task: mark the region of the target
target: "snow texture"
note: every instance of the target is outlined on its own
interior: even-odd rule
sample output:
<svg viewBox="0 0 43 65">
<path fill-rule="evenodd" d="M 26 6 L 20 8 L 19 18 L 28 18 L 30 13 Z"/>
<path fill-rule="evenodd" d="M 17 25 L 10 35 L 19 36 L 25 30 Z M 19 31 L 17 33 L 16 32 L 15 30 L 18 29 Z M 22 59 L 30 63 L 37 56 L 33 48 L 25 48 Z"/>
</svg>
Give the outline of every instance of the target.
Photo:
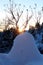
<svg viewBox="0 0 43 65">
<path fill-rule="evenodd" d="M 17 36 L 14 41 L 13 46 L 11 50 L 8 54 L 0 54 L 0 64 L 3 65 L 43 65 L 43 61 L 42 63 L 43 59 L 43 57 L 42 59 L 43 55 L 42 57 L 38 50 L 35 44 L 35 41 L 33 37 L 30 33 L 26 32 L 24 33 L 23 33 Z"/>
</svg>

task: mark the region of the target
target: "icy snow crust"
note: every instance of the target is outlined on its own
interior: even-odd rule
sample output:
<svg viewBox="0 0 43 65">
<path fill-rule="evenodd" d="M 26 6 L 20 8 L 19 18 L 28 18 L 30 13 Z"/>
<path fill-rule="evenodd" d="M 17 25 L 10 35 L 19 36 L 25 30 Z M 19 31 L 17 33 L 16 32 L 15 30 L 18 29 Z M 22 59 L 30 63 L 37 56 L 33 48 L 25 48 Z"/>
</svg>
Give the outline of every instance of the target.
<svg viewBox="0 0 43 65">
<path fill-rule="evenodd" d="M 35 44 L 35 41 L 33 37 L 30 33 L 26 32 L 24 33 L 23 33 L 17 36 L 15 40 L 14 41 L 13 46 L 11 50 L 8 54 L 0 54 L 0 65 L 43 65 L 43 58 L 41 57 L 43 57 L 38 50 Z"/>
</svg>

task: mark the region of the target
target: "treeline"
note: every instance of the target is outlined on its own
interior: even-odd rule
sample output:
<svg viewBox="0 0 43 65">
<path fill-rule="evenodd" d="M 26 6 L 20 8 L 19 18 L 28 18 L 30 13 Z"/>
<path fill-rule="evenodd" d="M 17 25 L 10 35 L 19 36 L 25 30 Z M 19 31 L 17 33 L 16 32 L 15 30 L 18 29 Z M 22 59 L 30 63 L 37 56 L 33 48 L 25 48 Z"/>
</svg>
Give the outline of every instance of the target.
<svg viewBox="0 0 43 65">
<path fill-rule="evenodd" d="M 43 54 L 43 22 L 41 25 L 37 22 L 35 26 L 36 27 L 31 27 L 29 30 L 29 32 L 33 35 L 36 42 L 36 44 L 40 52 Z"/>
</svg>

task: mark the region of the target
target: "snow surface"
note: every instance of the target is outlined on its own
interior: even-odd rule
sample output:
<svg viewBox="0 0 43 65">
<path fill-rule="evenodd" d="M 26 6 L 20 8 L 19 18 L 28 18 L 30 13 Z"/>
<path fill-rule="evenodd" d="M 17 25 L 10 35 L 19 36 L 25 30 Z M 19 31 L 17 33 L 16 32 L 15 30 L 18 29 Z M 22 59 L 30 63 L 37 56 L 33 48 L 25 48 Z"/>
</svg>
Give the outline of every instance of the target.
<svg viewBox="0 0 43 65">
<path fill-rule="evenodd" d="M 0 54 L 0 64 L 3 65 L 43 65 L 43 57 L 42 59 L 43 55 L 42 57 L 41 55 L 37 48 L 35 44 L 35 41 L 33 37 L 30 33 L 26 32 L 24 33 L 23 33 L 17 36 L 14 41 L 13 46 L 11 50 L 8 54 Z"/>
</svg>

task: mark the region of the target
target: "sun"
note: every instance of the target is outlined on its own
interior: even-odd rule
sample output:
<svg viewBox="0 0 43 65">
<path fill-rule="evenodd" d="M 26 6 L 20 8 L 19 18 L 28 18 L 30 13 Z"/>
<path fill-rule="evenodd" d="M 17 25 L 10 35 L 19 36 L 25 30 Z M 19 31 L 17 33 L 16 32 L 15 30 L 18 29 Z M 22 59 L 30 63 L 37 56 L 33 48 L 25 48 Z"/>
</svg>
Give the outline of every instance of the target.
<svg viewBox="0 0 43 65">
<path fill-rule="evenodd" d="M 21 28 L 18 29 L 19 33 L 23 33 L 24 31 L 24 29 L 19 29 Z"/>
</svg>

